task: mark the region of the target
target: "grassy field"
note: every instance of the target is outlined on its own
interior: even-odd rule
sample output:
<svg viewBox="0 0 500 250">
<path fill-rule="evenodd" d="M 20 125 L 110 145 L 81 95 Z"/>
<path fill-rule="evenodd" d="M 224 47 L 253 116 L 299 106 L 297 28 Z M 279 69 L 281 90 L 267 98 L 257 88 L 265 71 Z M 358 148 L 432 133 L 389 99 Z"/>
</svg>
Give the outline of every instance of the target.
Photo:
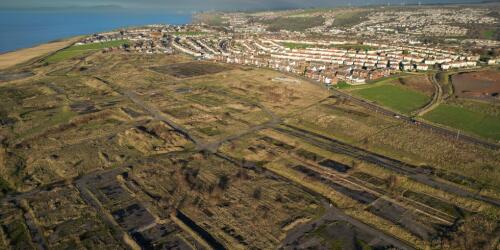
<svg viewBox="0 0 500 250">
<path fill-rule="evenodd" d="M 264 24 L 268 24 L 268 31 L 278 31 L 282 30 L 295 31 L 305 31 L 306 29 L 322 25 L 324 21 L 324 18 L 320 16 L 313 16 L 309 17 L 279 17 L 271 20 L 267 20 L 263 21 Z"/>
<path fill-rule="evenodd" d="M 426 96 L 418 92 L 411 90 L 391 85 L 381 85 L 377 86 L 364 88 L 353 91 L 353 93 L 366 99 L 370 100 L 394 110 L 404 113 L 409 113 L 425 105 L 429 101 L 429 97 Z"/>
<path fill-rule="evenodd" d="M 113 47 L 117 47 L 129 43 L 129 41 L 123 40 L 119 40 L 115 41 L 105 42 L 100 43 L 96 43 L 81 45 L 75 45 L 60 51 L 46 58 L 46 62 L 53 63 L 88 53 L 89 52 L 94 52 L 106 48 Z"/>
<path fill-rule="evenodd" d="M 481 35 L 486 39 L 494 39 L 495 34 L 495 30 L 485 30 L 483 31 L 482 31 Z"/>
<path fill-rule="evenodd" d="M 334 26 L 352 26 L 357 24 L 366 19 L 368 12 L 362 11 L 345 11 L 347 12 L 342 12 L 335 15 Z"/>
<path fill-rule="evenodd" d="M 442 104 L 432 111 L 424 115 L 424 119 L 437 123 L 452 127 L 479 135 L 479 136 L 496 140 L 500 140 L 500 117 L 488 115 L 483 113 L 458 106 L 446 104 Z"/>
<path fill-rule="evenodd" d="M 350 88 L 353 86 L 344 81 L 341 81 L 339 82 L 335 85 L 334 86 L 335 88 L 340 89 L 345 89 Z"/>
<path fill-rule="evenodd" d="M 212 26 L 223 26 L 226 20 L 222 18 L 222 16 L 218 14 L 210 14 L 206 13 L 208 14 L 200 14 L 195 17 L 195 20 L 205 23 Z"/>
</svg>

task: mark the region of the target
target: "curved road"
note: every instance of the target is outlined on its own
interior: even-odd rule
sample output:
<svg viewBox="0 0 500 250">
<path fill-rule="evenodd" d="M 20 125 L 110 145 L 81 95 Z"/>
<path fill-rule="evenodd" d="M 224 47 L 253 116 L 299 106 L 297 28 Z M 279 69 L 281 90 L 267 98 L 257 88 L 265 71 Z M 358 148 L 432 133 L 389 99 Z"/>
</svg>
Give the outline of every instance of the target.
<svg viewBox="0 0 500 250">
<path fill-rule="evenodd" d="M 435 125 L 421 120 L 417 120 L 411 116 L 406 115 L 393 111 L 369 101 L 354 96 L 342 91 L 333 88 L 329 89 L 334 93 L 334 96 L 342 97 L 348 100 L 373 111 L 389 116 L 390 116 L 415 125 L 446 136 L 452 137 L 465 142 L 477 144 L 491 149 L 496 150 L 500 149 L 500 144 L 492 142 L 482 139 L 468 135 L 463 134 L 458 130 L 454 130 L 450 128 Z M 280 72 L 293 77 L 298 78 L 311 83 L 319 85 L 324 86 L 324 85 L 316 81 L 306 77 L 290 73 Z M 438 92 L 440 89 L 440 97 L 435 98 L 442 98 L 443 93 L 442 88 L 438 87 Z M 432 81 L 438 83 L 433 76 Z M 431 106 L 430 108 L 435 108 Z"/>
<path fill-rule="evenodd" d="M 414 112 L 417 116 L 421 116 L 437 107 L 441 102 L 443 98 L 443 90 L 441 85 L 437 82 L 436 78 L 436 74 L 432 74 L 428 76 L 429 81 L 433 84 L 435 90 L 433 94 L 432 98 L 430 102 L 420 109 Z"/>
<path fill-rule="evenodd" d="M 465 142 L 477 144 L 491 149 L 496 150 L 500 149 L 500 144 L 488 141 L 475 137 L 459 133 L 460 131 L 447 128 L 439 126 L 426 122 L 420 120 L 416 120 L 412 117 L 395 112 L 363 99 L 355 97 L 351 95 L 344 92 L 338 90 L 332 89 L 336 96 L 340 96 L 366 108 L 388 116 L 391 116 L 401 120 L 429 130 L 433 132 L 439 133 L 446 136 L 452 137 Z M 313 80 L 307 79 L 311 82 Z"/>
</svg>

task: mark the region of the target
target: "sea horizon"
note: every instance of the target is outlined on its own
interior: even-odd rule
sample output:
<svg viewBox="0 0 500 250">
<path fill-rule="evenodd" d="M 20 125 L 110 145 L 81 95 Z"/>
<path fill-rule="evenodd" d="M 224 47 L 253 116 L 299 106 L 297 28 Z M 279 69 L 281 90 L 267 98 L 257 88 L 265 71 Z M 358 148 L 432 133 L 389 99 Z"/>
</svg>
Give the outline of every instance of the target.
<svg viewBox="0 0 500 250">
<path fill-rule="evenodd" d="M 90 35 L 96 33 L 130 27 L 152 24 L 167 24 L 178 25 L 191 23 L 192 18 L 192 14 L 188 13 L 161 11 L 138 11 L 126 9 L 100 9 L 96 10 L 90 9 L 44 9 L 40 10 L 32 9 L 4 9 L 0 11 L 0 54 L 2 54 L 51 42 L 81 35 Z"/>
</svg>

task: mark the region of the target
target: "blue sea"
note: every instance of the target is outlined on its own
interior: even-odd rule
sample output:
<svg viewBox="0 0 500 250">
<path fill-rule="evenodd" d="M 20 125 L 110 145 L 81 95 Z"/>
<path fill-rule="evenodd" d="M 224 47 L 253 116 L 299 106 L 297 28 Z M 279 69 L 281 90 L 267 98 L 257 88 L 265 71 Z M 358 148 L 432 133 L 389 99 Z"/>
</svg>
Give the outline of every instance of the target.
<svg viewBox="0 0 500 250">
<path fill-rule="evenodd" d="M 85 10 L 80 11 L 62 10 L 0 10 L 0 54 L 22 48 L 26 48 L 64 38 L 112 30 L 118 28 L 150 24 L 186 24 L 191 22 L 191 14 L 149 12 L 143 11 L 139 12 L 127 10 L 128 11 L 122 11 L 103 10 L 99 11 Z"/>
</svg>

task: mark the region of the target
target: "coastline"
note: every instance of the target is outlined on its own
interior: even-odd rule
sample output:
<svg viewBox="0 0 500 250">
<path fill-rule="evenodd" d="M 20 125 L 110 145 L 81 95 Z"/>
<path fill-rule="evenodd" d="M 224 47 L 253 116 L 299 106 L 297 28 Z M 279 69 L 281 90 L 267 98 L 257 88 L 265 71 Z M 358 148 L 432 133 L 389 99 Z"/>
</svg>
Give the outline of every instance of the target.
<svg viewBox="0 0 500 250">
<path fill-rule="evenodd" d="M 117 9 L 115 10 L 74 10 L 70 11 L 50 10 L 0 10 L 0 55 L 38 46 L 72 38 L 76 36 L 83 36 L 103 32 L 133 27 L 138 27 L 150 24 L 170 24 L 175 25 L 188 24 L 192 22 L 192 14 L 183 13 L 165 12 L 148 13 L 140 11 Z"/>
<path fill-rule="evenodd" d="M 56 41 L 42 44 L 27 48 L 17 49 L 17 50 L 4 53 L 0 54 L 0 70 L 4 70 L 14 66 L 49 54 L 64 48 L 78 41 L 83 36 L 74 36 L 74 37 L 63 39 L 57 39 L 60 41 Z"/>
</svg>

